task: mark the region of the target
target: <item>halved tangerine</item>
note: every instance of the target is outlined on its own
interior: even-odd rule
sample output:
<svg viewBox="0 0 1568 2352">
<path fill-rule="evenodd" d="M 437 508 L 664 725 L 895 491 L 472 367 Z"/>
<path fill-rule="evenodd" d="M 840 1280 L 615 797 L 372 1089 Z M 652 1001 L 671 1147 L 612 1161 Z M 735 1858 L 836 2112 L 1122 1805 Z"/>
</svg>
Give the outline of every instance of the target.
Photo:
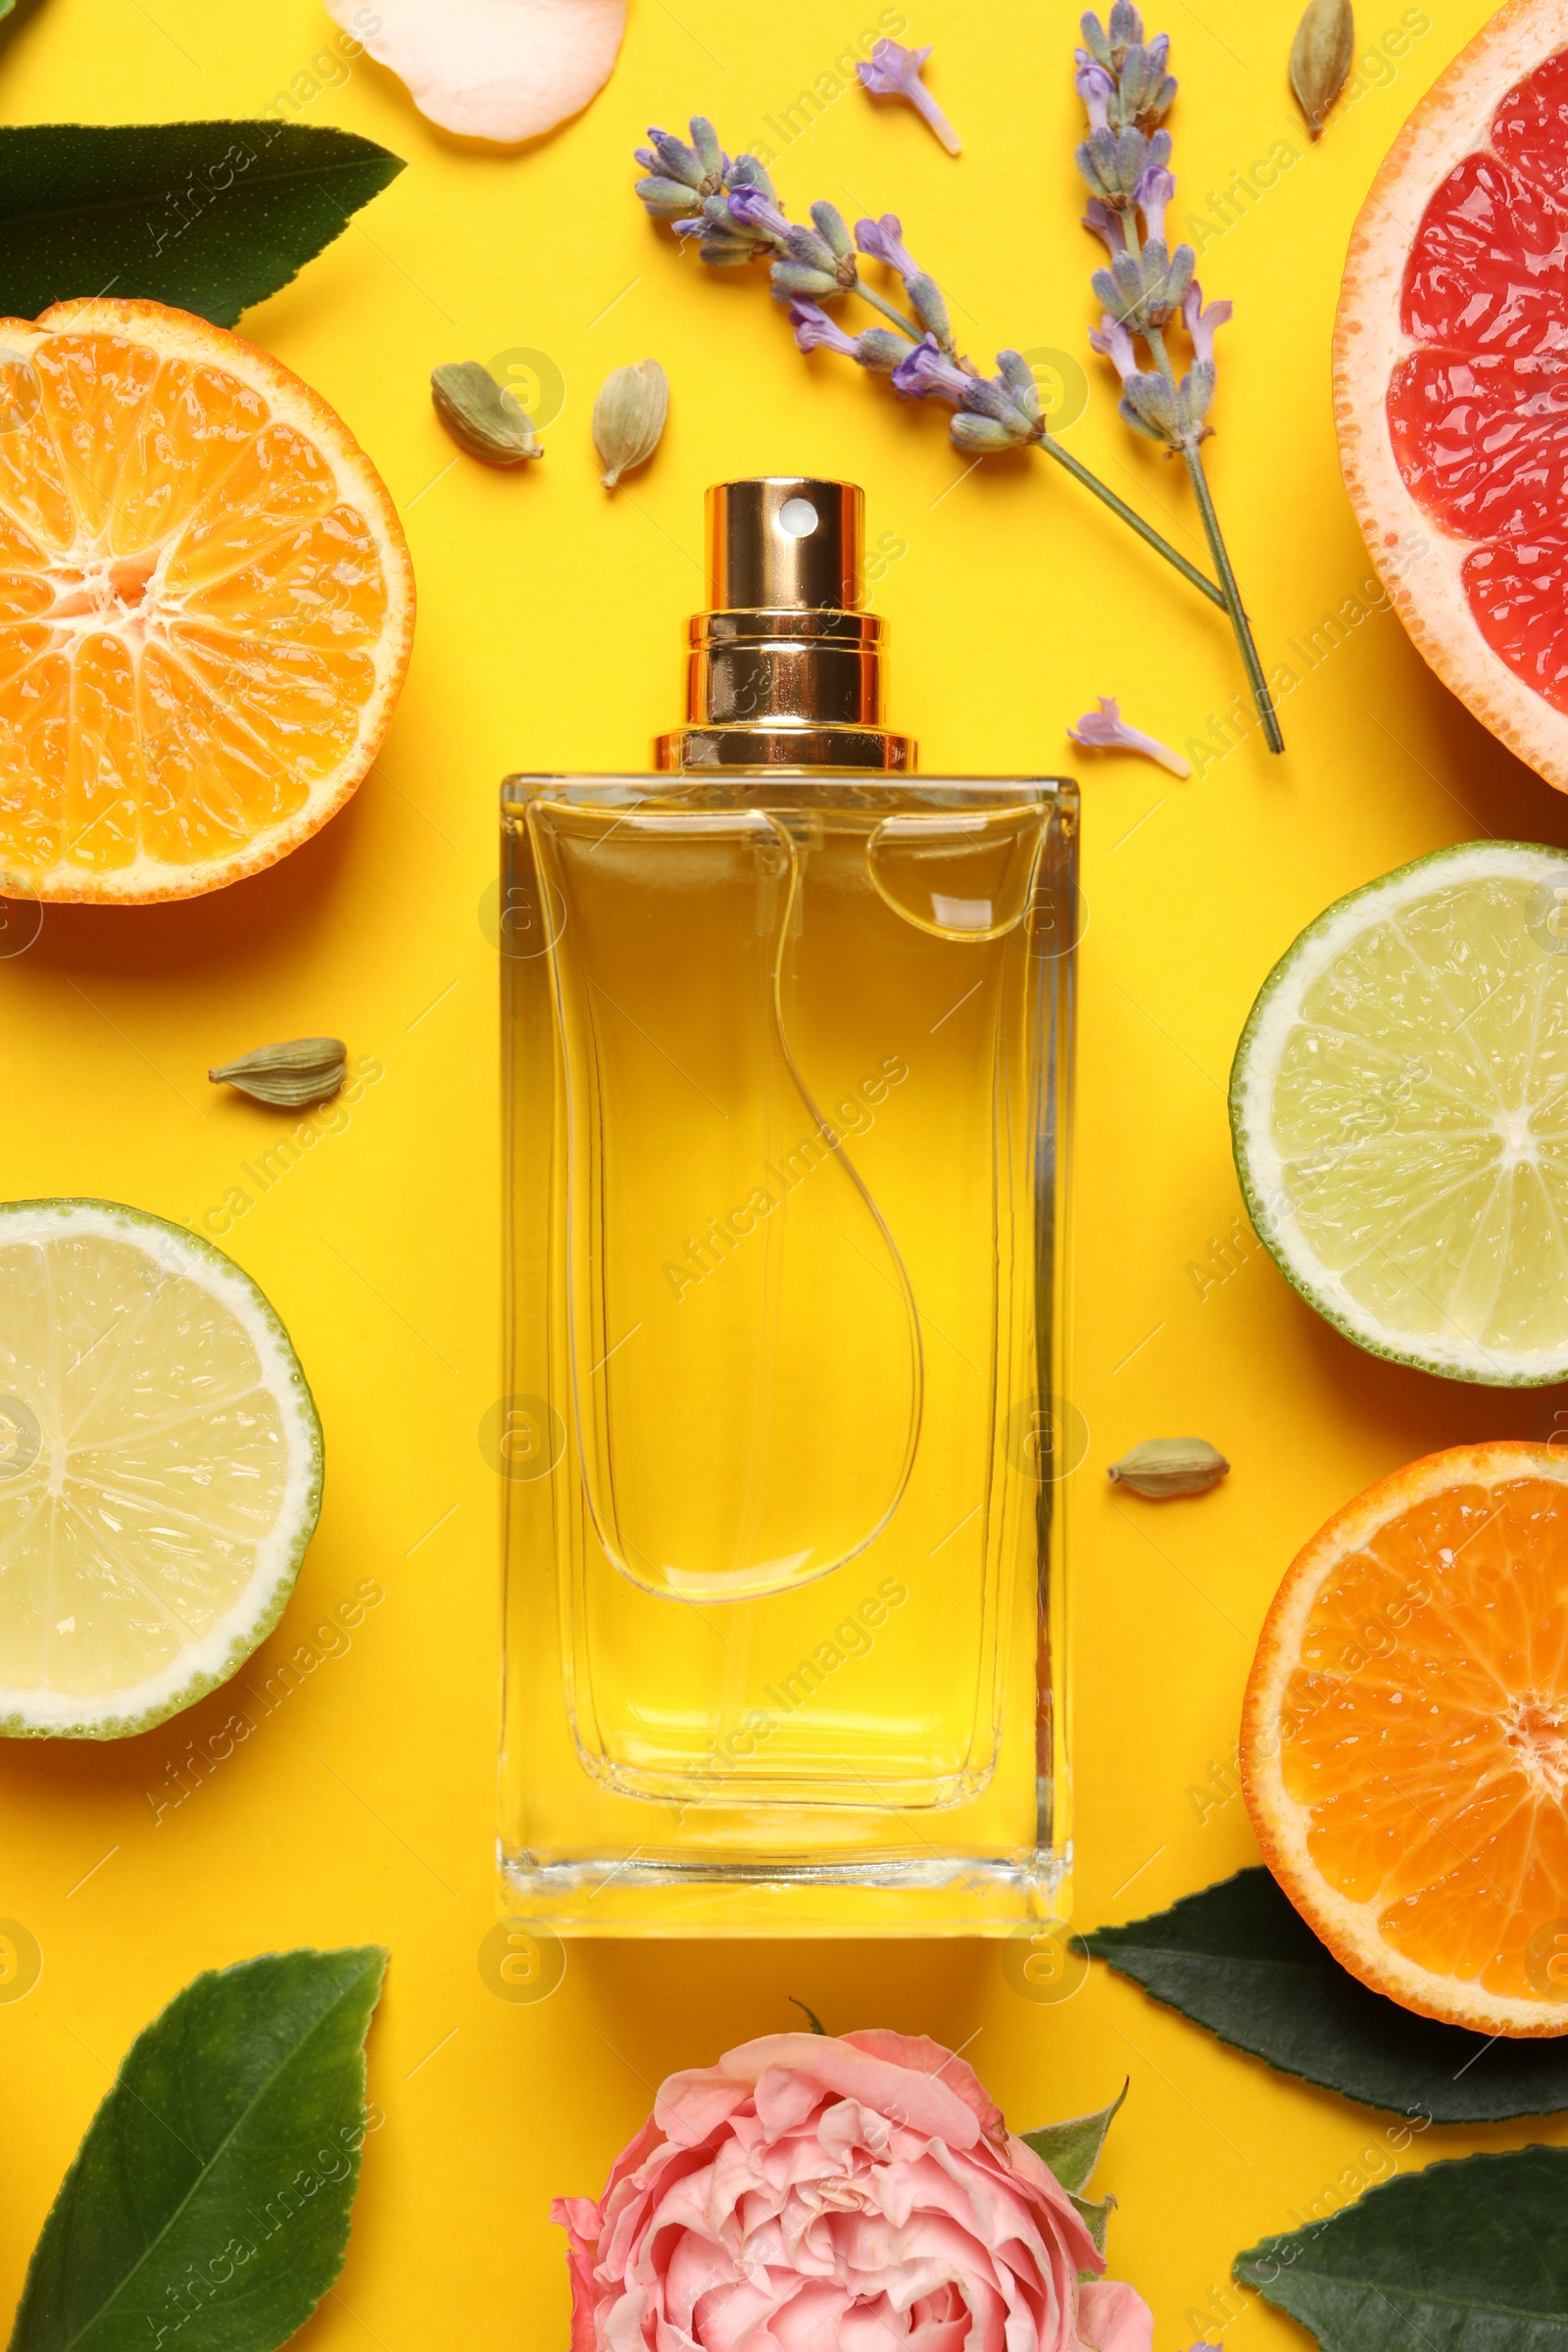
<svg viewBox="0 0 1568 2352">
<path fill-rule="evenodd" d="M 1512 0 L 1454 61 L 1412 116 L 1380 170 L 1352 234 L 1336 330 L 1336 402 L 1344 474 L 1371 553 L 1412 638 L 1439 675 L 1493 731 L 1556 786 L 1568 790 L 1568 49 L 1562 0 Z"/>
<path fill-rule="evenodd" d="M 407 666 L 414 615 L 413 570 L 391 497 L 340 418 L 297 375 L 243 338 L 155 302 L 89 300 L 58 304 L 33 323 L 0 318 L 0 894 L 50 900 L 145 901 L 201 894 L 270 863 L 313 834 L 349 797 L 377 753 Z"/>
<path fill-rule="evenodd" d="M 1265 1860 L 1301 1915 L 1354 1976 L 1410 2009 L 1495 2036 L 1558 2035 L 1568 2028 L 1568 1446 L 1507 1442 L 1458 1448 L 1421 1459 L 1372 1487 L 1331 1520 L 1294 1561 L 1266 1616 L 1245 1701 L 1241 1761 L 1247 1801 Z"/>
</svg>

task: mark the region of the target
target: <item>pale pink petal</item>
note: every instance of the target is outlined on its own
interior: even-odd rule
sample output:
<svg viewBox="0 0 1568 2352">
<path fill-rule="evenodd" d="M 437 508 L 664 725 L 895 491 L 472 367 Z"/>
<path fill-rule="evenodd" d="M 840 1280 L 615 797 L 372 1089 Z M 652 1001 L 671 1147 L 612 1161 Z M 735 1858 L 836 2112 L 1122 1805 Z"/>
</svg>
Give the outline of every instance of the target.
<svg viewBox="0 0 1568 2352">
<path fill-rule="evenodd" d="M 942 2136 L 955 2146 L 971 2146 L 980 2136 L 980 2125 L 972 2107 L 936 2076 L 917 2075 L 893 2062 L 864 2053 L 846 2040 L 807 2034 L 763 2036 L 723 2055 L 721 2072 L 756 2086 L 758 2112 L 767 2121 L 763 2078 L 772 2074 L 765 2092 L 779 2098 L 781 2114 L 792 2115 L 803 2093 L 785 2088 L 789 2077 L 840 2096 L 856 2098 L 888 2118 L 922 2132 Z"/>
<path fill-rule="evenodd" d="M 1094 2352 L 1152 2352 L 1153 2324 L 1151 2309 L 1129 2283 L 1113 2280 L 1098 2280 L 1082 2285 L 1079 2297 L 1079 2333 L 1085 2344 L 1094 2348 Z"/>
<path fill-rule="evenodd" d="M 968 2063 L 926 2036 L 908 2036 L 886 2030 L 874 2029 L 853 2032 L 842 2037 L 852 2046 L 913 2071 L 935 2075 L 974 2110 L 987 2136 L 996 2137 L 1004 2131 L 1004 2117 Z"/>
<path fill-rule="evenodd" d="M 376 0 L 373 12 L 358 0 L 326 0 L 327 12 L 341 27 L 362 39 L 370 55 L 400 75 L 422 114 L 452 132 L 512 145 L 538 135 L 583 108 L 606 81 L 615 62 L 624 27 L 627 0 Z"/>
</svg>

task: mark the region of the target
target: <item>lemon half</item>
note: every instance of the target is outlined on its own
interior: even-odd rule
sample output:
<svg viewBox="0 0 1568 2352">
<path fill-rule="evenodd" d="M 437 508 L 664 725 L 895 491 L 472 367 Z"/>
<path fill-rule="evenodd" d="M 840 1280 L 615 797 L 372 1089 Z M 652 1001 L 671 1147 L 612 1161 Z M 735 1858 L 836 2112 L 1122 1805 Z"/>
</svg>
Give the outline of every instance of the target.
<svg viewBox="0 0 1568 2352">
<path fill-rule="evenodd" d="M 0 1735 L 112 1738 L 141 1731 L 176 1712 L 232 1675 L 279 1619 L 320 1511 L 322 1436 L 314 1402 L 286 1333 L 262 1292 L 224 1253 L 167 1221 L 110 1201 L 58 1200 L 0 1204 Z"/>
<path fill-rule="evenodd" d="M 1231 1116 L 1237 1165 L 1251 1220 L 1289 1279 L 1321 1314 L 1367 1350 L 1448 1377 L 1500 1386 L 1541 1385 L 1568 1378 L 1568 854 L 1535 845 L 1487 841 L 1439 851 L 1342 899 L 1302 932 L 1265 983 L 1243 1034 L 1231 1077 Z"/>
</svg>

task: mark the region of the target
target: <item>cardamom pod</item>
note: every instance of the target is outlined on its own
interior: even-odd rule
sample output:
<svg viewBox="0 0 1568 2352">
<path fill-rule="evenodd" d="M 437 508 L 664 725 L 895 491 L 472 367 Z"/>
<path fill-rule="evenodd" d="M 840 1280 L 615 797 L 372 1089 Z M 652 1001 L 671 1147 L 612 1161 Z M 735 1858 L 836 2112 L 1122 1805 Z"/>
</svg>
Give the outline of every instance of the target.
<svg viewBox="0 0 1568 2352">
<path fill-rule="evenodd" d="M 1297 31 L 1291 52 L 1289 74 L 1292 88 L 1306 120 L 1313 141 L 1321 137 L 1327 114 L 1346 83 L 1352 63 L 1354 32 L 1351 0 L 1310 0 Z"/>
<path fill-rule="evenodd" d="M 602 477 L 605 487 L 613 488 L 624 473 L 644 464 L 656 449 L 665 426 L 668 402 L 668 381 L 659 362 L 649 359 L 612 370 L 601 388 L 593 411 L 592 431 L 595 447 L 606 469 Z"/>
<path fill-rule="evenodd" d="M 1225 1457 L 1206 1442 L 1191 1437 L 1144 1441 L 1109 1467 L 1108 1478 L 1147 1498 L 1159 1499 L 1200 1494 L 1216 1486 L 1226 1475 L 1230 1466 Z"/>
<path fill-rule="evenodd" d="M 346 1048 L 342 1040 L 317 1036 L 260 1048 L 229 1063 L 208 1070 L 211 1082 L 227 1084 L 249 1097 L 270 1104 L 295 1107 L 324 1100 L 338 1091 L 346 1077 Z"/>
<path fill-rule="evenodd" d="M 514 466 L 543 456 L 529 417 L 480 361 L 467 361 L 438 366 L 431 373 L 432 400 L 439 416 L 461 447 L 483 462 L 499 466 Z"/>
</svg>

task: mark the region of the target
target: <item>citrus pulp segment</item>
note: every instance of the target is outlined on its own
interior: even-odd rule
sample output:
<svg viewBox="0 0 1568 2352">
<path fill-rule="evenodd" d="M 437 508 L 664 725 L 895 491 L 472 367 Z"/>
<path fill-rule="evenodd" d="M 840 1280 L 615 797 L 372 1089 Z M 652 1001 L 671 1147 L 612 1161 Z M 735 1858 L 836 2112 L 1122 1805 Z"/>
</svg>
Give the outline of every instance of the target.
<svg viewBox="0 0 1568 2352">
<path fill-rule="evenodd" d="M 231 1675 L 278 1620 L 320 1510 L 321 1439 L 314 1404 L 284 1329 L 254 1282 L 219 1250 L 166 1221 L 107 1201 L 49 1200 L 0 1205 L 0 1734 L 107 1738 L 148 1728 Z"/>
<path fill-rule="evenodd" d="M 1558 787 L 1568 788 L 1568 24 L 1558 0 L 1512 0 L 1454 61 L 1411 117 L 1378 174 L 1351 237 L 1335 340 L 1336 406 L 1345 477 L 1369 548 L 1410 635 L 1440 676 L 1493 731 Z"/>
<path fill-rule="evenodd" d="M 1238 1172 L 1254 1226 L 1287 1276 L 1316 1309 L 1366 1349 L 1439 1374 L 1494 1385 L 1537 1385 L 1568 1378 L 1568 853 L 1492 841 L 1437 852 L 1340 900 L 1302 933 L 1265 982 L 1239 1044 L 1231 1080 L 1231 1120 Z"/>
<path fill-rule="evenodd" d="M 346 800 L 373 761 L 407 666 L 415 600 L 406 544 L 388 493 L 339 417 L 287 368 L 237 336 L 156 303 L 92 300 L 57 304 L 35 323 L 0 319 L 0 894 L 55 900 L 144 901 L 199 894 L 268 865 L 315 832 Z"/>
<path fill-rule="evenodd" d="M 1568 1454 L 1549 1446 L 1499 1443 L 1437 1453 L 1382 1481 L 1333 1518 L 1293 1563 L 1268 1612 L 1246 1694 L 1241 1751 L 1246 1798 L 1266 1862 L 1311 1928 L 1359 1980 L 1412 2009 L 1488 2034 L 1545 2035 L 1568 2031 Z"/>
</svg>

